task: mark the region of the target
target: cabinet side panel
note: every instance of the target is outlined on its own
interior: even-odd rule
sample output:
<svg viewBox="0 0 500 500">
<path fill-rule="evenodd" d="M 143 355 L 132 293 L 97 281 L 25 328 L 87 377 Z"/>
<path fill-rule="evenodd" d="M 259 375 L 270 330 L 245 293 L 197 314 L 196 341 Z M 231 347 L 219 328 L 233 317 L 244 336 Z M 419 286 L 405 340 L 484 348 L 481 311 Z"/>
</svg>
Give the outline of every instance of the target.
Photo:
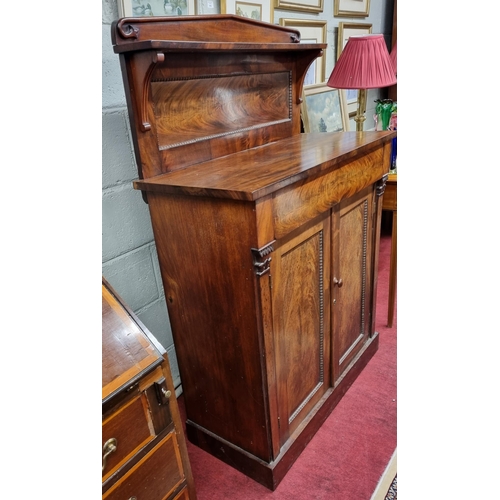
<svg viewBox="0 0 500 500">
<path fill-rule="evenodd" d="M 182 381 L 188 420 L 260 458 L 268 461 L 270 456 L 259 343 L 259 320 L 256 316 L 256 278 L 254 273 L 251 249 L 256 238 L 255 217 L 252 204 L 239 202 L 198 197 L 166 196 L 149 193 L 148 198 L 167 304 Z"/>
</svg>

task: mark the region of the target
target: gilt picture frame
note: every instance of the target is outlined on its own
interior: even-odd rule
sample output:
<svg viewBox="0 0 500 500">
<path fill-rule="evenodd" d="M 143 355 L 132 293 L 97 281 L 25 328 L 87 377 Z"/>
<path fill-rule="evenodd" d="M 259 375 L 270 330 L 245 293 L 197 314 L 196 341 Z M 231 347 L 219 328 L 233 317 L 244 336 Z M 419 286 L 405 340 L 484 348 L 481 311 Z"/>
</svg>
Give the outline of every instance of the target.
<svg viewBox="0 0 500 500">
<path fill-rule="evenodd" d="M 327 21 L 307 20 L 280 18 L 279 23 L 281 26 L 294 28 L 300 31 L 301 35 L 300 43 L 327 43 Z M 326 74 L 326 64 L 325 53 L 321 56 L 314 60 L 307 71 L 304 83 L 305 86 L 320 84 L 325 82 Z"/>
<path fill-rule="evenodd" d="M 195 14 L 195 0 L 117 0 L 118 14 L 120 18 L 125 17 L 145 17 L 150 16 L 157 17 L 189 15 Z"/>
<path fill-rule="evenodd" d="M 372 23 L 361 23 L 339 22 L 338 28 L 337 49 L 337 60 L 339 59 L 340 55 L 348 40 L 352 36 L 372 34 Z M 352 117 L 356 114 L 357 106 L 357 97 L 358 91 L 354 89 L 345 89 L 347 109 L 350 117 Z"/>
<path fill-rule="evenodd" d="M 348 39 L 352 36 L 367 35 L 372 33 L 372 23 L 361 23 L 339 22 L 338 26 L 337 47 L 337 55 L 336 60 L 338 60 L 343 49 L 347 43 Z"/>
<path fill-rule="evenodd" d="M 252 2 L 245 2 L 237 0 L 220 0 L 221 6 L 221 14 L 233 14 L 238 15 L 259 21 L 271 23 L 274 19 L 274 7 L 273 0 L 252 0 Z M 261 19 L 257 19 L 251 16 L 259 11 Z"/>
<path fill-rule="evenodd" d="M 324 0 L 275 0 L 275 6 L 277 9 L 298 11 L 301 12 L 318 13 L 323 12 L 324 4 Z"/>
<path fill-rule="evenodd" d="M 303 93 L 301 107 L 301 115 L 305 133 L 336 132 L 341 132 L 349 130 L 349 123 L 344 91 L 326 86 L 325 83 L 304 88 Z"/>
<path fill-rule="evenodd" d="M 370 0 L 334 0 L 334 17 L 366 17 L 369 15 L 370 7 Z"/>
<path fill-rule="evenodd" d="M 246 2 L 236 1 L 235 6 L 236 15 L 243 17 L 260 21 L 262 20 L 262 5 L 260 4 Z"/>
</svg>

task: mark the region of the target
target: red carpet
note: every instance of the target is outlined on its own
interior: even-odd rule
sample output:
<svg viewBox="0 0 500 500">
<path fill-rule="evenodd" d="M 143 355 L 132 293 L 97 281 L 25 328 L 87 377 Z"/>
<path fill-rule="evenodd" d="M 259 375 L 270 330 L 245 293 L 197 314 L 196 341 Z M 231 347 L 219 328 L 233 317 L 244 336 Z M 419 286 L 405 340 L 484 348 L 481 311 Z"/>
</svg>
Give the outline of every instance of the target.
<svg viewBox="0 0 500 500">
<path fill-rule="evenodd" d="M 396 352 L 397 310 L 392 329 L 387 328 L 387 311 L 390 246 L 390 236 L 384 229 L 381 239 L 376 324 L 380 337 L 380 348 L 310 442 L 275 491 L 271 491 L 188 442 L 188 448 L 198 500 L 232 500 L 289 499 L 369 500 L 396 447 L 397 432 L 396 427 L 397 414 L 396 407 Z M 182 395 L 178 400 L 183 414 Z"/>
</svg>

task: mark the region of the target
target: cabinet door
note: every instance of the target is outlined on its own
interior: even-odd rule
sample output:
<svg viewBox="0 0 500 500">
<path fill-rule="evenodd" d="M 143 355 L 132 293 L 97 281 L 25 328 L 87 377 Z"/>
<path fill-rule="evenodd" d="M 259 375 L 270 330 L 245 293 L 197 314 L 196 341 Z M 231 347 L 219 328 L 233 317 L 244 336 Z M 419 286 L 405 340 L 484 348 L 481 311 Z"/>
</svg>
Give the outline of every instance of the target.
<svg viewBox="0 0 500 500">
<path fill-rule="evenodd" d="M 330 386 L 330 291 L 330 214 L 326 214 L 322 220 L 306 227 L 302 233 L 283 243 L 278 241 L 276 250 L 273 254 L 271 265 L 273 324 L 275 343 L 276 371 L 279 423 L 280 446 L 282 446 L 293 433 Z"/>
<path fill-rule="evenodd" d="M 372 233 L 373 195 L 373 189 L 369 188 L 342 202 L 333 210 L 333 224 L 332 238 L 333 254 L 332 265 L 333 269 L 332 276 L 333 367 L 333 375 L 334 385 L 338 382 L 339 378 L 349 366 L 368 338 L 370 326 L 370 310 L 371 304 L 373 237 Z"/>
</svg>

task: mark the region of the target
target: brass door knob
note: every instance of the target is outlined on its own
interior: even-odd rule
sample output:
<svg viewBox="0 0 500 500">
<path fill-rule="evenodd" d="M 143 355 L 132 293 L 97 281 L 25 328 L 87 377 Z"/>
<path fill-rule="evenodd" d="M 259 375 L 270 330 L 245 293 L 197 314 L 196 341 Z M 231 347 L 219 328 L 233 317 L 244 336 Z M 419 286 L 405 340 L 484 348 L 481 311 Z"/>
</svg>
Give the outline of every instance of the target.
<svg viewBox="0 0 500 500">
<path fill-rule="evenodd" d="M 342 279 L 338 279 L 335 277 L 334 276 L 333 281 L 334 285 L 337 285 L 339 288 L 342 287 L 343 283 L 343 280 Z"/>
</svg>

